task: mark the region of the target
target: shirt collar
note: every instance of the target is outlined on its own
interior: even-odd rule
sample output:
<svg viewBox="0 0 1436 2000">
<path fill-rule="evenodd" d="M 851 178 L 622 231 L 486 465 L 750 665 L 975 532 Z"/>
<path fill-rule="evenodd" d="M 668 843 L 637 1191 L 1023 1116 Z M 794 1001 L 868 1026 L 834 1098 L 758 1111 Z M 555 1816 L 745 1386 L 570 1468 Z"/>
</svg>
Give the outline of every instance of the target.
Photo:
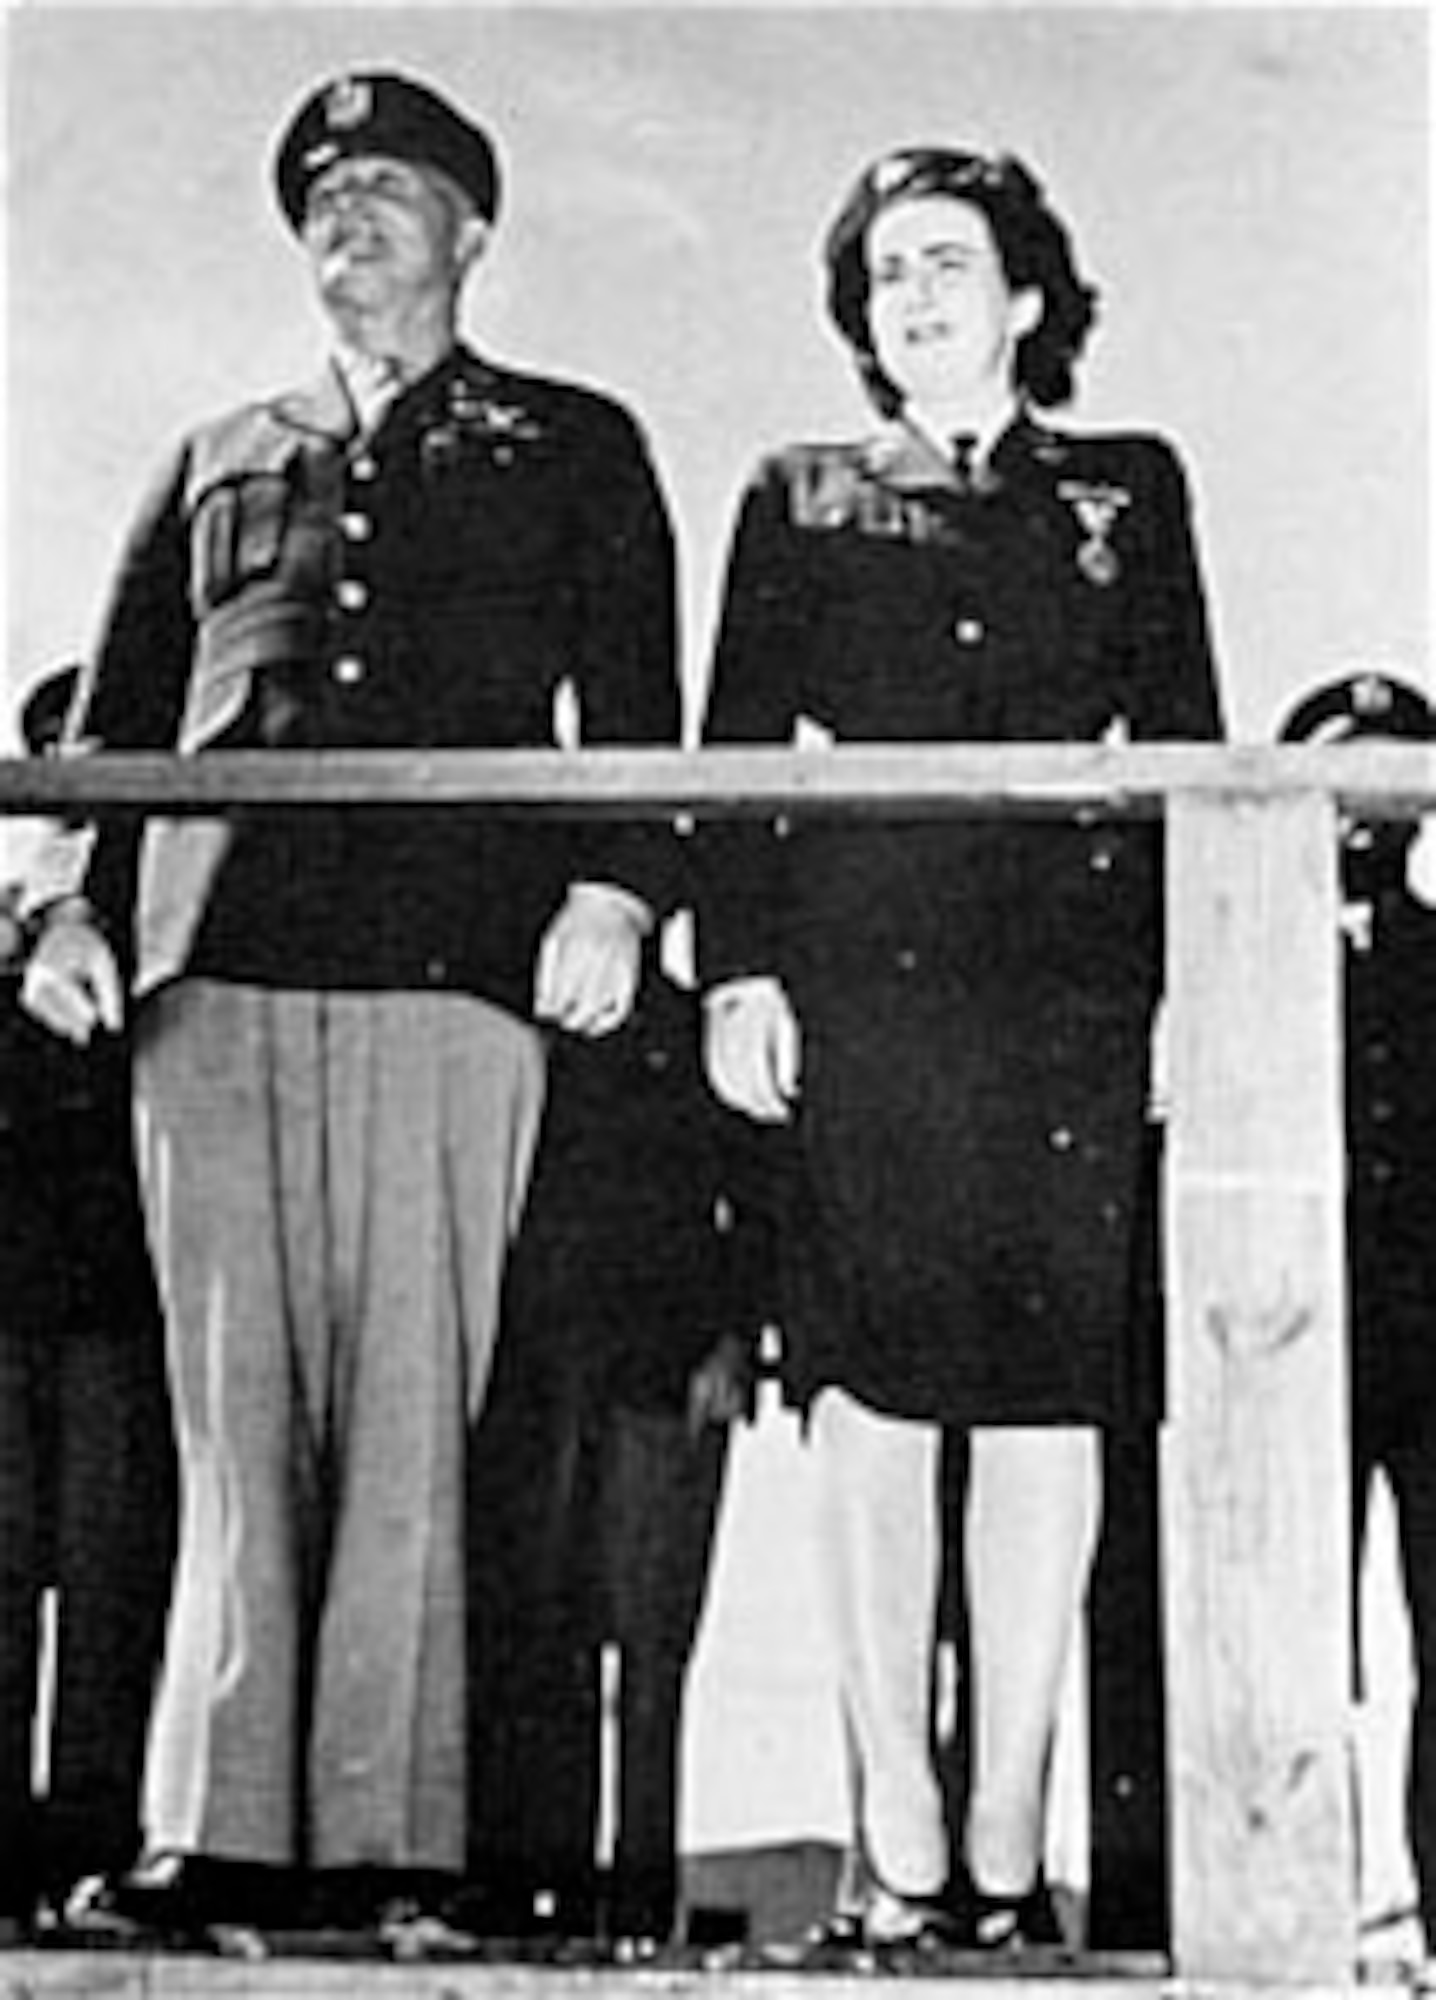
<svg viewBox="0 0 1436 2000">
<path fill-rule="evenodd" d="M 452 359 L 458 350 L 457 343 L 451 344 L 444 354 L 424 369 L 414 369 L 395 358 L 368 354 L 340 341 L 334 348 L 334 365 L 354 408 L 361 430 L 369 434 L 382 422 L 396 398 L 414 383 L 434 373 Z"/>
<path fill-rule="evenodd" d="M 950 465 L 952 461 L 952 441 L 955 434 L 971 438 L 972 448 L 969 464 L 972 475 L 980 475 L 987 465 L 1000 440 L 1022 415 L 1020 405 L 1015 399 L 993 412 L 984 425 L 963 428 L 957 433 L 940 431 L 930 424 L 922 410 L 907 406 L 897 421 L 901 426 L 928 446 L 939 459 Z"/>
<path fill-rule="evenodd" d="M 353 406 L 361 431 L 369 433 L 376 428 L 407 382 L 401 364 L 392 358 L 373 356 L 341 343 L 334 350 L 334 363 Z"/>
</svg>

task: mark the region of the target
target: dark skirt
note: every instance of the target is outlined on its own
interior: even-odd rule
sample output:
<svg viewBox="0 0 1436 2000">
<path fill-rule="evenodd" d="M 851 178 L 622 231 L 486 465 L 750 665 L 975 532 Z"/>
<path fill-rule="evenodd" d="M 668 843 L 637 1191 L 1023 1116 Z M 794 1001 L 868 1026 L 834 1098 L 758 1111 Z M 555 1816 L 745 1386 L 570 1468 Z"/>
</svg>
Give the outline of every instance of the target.
<svg viewBox="0 0 1436 2000">
<path fill-rule="evenodd" d="M 825 983 L 797 996 L 803 1027 L 803 1089 L 798 1135 L 802 1167 L 789 1218 L 785 1322 L 791 1379 L 800 1401 L 835 1383 L 882 1413 L 954 1424 L 1126 1423 L 1155 1413 L 1159 1369 L 1155 1317 L 1156 1185 L 1154 1137 L 1145 1120 L 1151 1015 L 1147 999 L 1115 1000 L 1110 986 L 1015 993 L 1006 980 L 979 986 L 897 965 L 880 977 Z"/>
</svg>

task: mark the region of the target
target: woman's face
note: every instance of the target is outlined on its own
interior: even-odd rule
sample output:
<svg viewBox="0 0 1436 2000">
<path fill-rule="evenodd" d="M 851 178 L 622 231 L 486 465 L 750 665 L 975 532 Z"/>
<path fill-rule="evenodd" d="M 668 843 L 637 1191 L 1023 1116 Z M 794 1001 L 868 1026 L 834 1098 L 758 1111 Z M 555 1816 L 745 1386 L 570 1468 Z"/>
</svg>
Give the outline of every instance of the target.
<svg viewBox="0 0 1436 2000">
<path fill-rule="evenodd" d="M 1035 289 L 1011 290 L 986 216 L 972 203 L 947 195 L 926 195 L 895 203 L 878 214 L 868 232 L 866 252 L 869 281 L 868 317 L 873 349 L 884 372 L 907 400 L 937 404 L 968 401 L 1012 389 L 1016 345 L 1041 319 L 1042 297 Z"/>
</svg>

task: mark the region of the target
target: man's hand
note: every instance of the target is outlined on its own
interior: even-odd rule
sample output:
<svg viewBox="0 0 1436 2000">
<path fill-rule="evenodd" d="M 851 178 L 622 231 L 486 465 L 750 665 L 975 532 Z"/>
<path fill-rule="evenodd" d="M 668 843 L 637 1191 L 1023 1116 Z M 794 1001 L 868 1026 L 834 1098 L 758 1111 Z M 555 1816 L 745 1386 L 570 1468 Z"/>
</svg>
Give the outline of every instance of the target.
<svg viewBox="0 0 1436 2000">
<path fill-rule="evenodd" d="M 82 910 L 61 905 L 47 916 L 26 964 L 21 991 L 21 1004 L 36 1021 L 68 1041 L 85 1046 L 97 1027 L 118 1033 L 124 1021 L 124 995 L 119 970 L 112 948 L 93 920 Z"/>
<path fill-rule="evenodd" d="M 547 928 L 539 949 L 535 980 L 534 1010 L 536 1017 L 582 1036 L 597 1037 L 613 1032 L 629 1017 L 638 989 L 643 941 L 653 922 L 647 906 L 632 894 L 607 884 L 581 883 L 571 886 L 564 903 Z"/>
<path fill-rule="evenodd" d="M 739 979 L 713 990 L 705 1004 L 706 1026 L 705 1051 L 709 1080 L 716 1095 L 729 1106 L 764 1124 L 787 1122 L 800 1085 L 800 1030 L 785 991 L 776 979 L 764 976 Z"/>
</svg>

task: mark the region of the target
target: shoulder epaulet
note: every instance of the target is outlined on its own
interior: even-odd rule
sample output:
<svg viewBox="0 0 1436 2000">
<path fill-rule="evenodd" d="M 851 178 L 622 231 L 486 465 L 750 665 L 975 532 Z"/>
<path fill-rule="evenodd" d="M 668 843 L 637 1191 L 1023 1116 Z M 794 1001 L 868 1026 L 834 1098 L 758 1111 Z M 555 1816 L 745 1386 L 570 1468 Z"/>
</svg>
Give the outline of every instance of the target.
<svg viewBox="0 0 1436 2000">
<path fill-rule="evenodd" d="M 807 527 L 837 527 L 852 518 L 868 476 L 866 447 L 850 443 L 794 444 L 773 455 L 765 463 L 766 478 L 783 492 L 787 514 L 795 526 Z"/>
</svg>

